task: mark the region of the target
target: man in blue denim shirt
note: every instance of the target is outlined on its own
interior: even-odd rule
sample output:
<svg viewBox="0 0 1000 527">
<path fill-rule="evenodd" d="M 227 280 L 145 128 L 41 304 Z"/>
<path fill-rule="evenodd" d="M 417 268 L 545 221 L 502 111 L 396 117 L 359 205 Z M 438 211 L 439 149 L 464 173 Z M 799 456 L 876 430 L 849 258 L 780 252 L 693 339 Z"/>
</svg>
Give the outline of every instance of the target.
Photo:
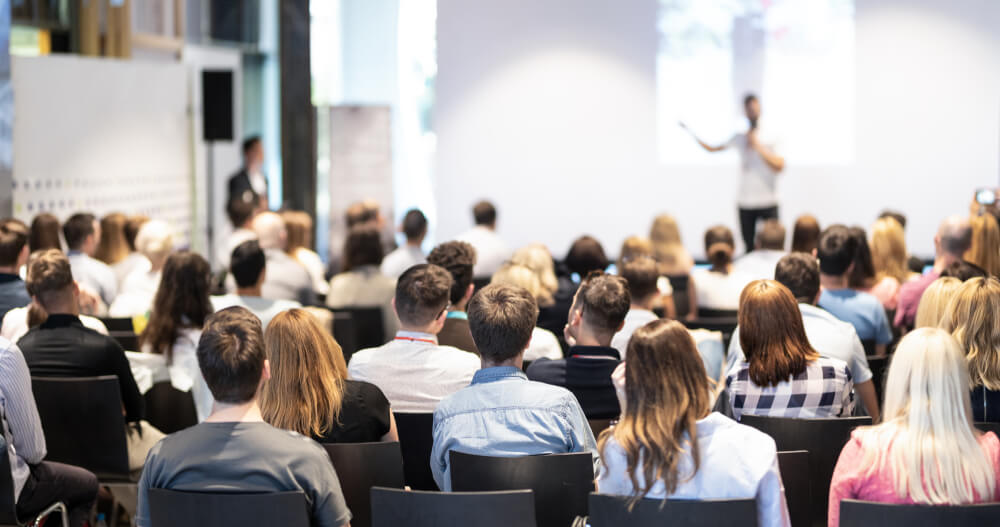
<svg viewBox="0 0 1000 527">
<path fill-rule="evenodd" d="M 474 375 L 471 385 L 442 400 L 434 412 L 434 442 L 430 462 L 435 481 L 443 491 L 451 491 L 449 452 L 453 450 L 471 454 L 510 457 L 553 453 L 592 452 L 596 471 L 599 460 L 595 440 L 586 418 L 575 396 L 564 388 L 531 381 L 521 370 L 524 352 L 528 347 L 538 314 L 538 307 L 532 295 L 525 289 L 507 285 L 490 285 L 474 296 L 467 308 L 471 332 L 481 355 L 483 368 Z"/>
</svg>

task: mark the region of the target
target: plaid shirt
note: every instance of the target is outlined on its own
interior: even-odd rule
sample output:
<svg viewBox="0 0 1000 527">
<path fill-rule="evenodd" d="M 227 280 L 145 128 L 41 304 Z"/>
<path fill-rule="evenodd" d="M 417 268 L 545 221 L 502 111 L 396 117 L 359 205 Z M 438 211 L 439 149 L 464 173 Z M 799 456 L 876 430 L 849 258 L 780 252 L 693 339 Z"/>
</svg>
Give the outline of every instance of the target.
<svg viewBox="0 0 1000 527">
<path fill-rule="evenodd" d="M 798 418 L 824 418 L 850 415 L 853 410 L 852 377 L 847 364 L 839 359 L 821 357 L 808 363 L 804 371 L 793 377 L 774 386 L 764 387 L 756 386 L 749 377 L 749 364 L 745 360 L 728 374 L 726 381 L 734 417 L 738 421 L 743 414 Z"/>
</svg>

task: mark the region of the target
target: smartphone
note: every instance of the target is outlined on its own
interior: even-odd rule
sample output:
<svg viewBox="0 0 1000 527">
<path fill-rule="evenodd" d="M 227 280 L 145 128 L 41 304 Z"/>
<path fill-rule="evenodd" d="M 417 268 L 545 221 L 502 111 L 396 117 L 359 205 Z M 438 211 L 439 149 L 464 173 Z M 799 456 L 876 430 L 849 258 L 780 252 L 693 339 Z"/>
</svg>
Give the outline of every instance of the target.
<svg viewBox="0 0 1000 527">
<path fill-rule="evenodd" d="M 996 189 L 986 188 L 981 188 L 976 190 L 975 196 L 976 202 L 982 205 L 994 205 L 996 202 Z"/>
</svg>

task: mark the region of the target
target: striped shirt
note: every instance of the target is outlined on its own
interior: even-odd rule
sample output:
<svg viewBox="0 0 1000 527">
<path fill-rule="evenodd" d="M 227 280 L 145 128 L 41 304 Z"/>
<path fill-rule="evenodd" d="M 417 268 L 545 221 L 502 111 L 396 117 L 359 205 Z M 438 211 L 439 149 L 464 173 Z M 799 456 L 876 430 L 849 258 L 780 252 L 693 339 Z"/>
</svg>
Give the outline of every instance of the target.
<svg viewBox="0 0 1000 527">
<path fill-rule="evenodd" d="M 2 414 L 3 431 L 8 447 L 8 452 L 15 489 L 15 502 L 19 496 L 29 474 L 29 465 L 39 464 L 46 456 L 46 446 L 39 415 L 32 392 L 30 374 L 21 351 L 14 343 L 0 337 L 0 410 Z"/>
<path fill-rule="evenodd" d="M 763 387 L 756 385 L 749 377 L 749 363 L 745 361 L 729 372 L 726 381 L 734 416 L 738 421 L 743 414 L 777 417 L 804 418 L 825 418 L 851 415 L 854 404 L 852 391 L 853 385 L 851 373 L 846 363 L 841 360 L 822 356 L 809 362 L 802 372 L 773 386 Z"/>
</svg>

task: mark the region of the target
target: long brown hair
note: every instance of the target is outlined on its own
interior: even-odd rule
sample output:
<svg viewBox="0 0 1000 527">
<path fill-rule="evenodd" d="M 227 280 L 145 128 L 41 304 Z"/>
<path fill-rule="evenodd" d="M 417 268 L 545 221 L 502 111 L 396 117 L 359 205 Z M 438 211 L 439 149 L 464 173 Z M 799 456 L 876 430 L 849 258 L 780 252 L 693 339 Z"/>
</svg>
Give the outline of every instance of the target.
<svg viewBox="0 0 1000 527">
<path fill-rule="evenodd" d="M 312 315 L 301 309 L 292 309 L 279 314 L 271 320 L 264 334 L 265 346 L 272 373 L 271 377 L 263 386 L 260 402 L 262 414 L 265 420 L 276 427 L 294 431 L 310 437 L 321 437 L 339 422 L 347 370 L 341 347 L 329 333 L 321 327 Z"/>
<path fill-rule="evenodd" d="M 694 469 L 688 477 L 693 477 L 700 467 L 700 454 L 697 439 L 696 422 L 711 412 L 711 396 L 707 374 L 692 336 L 684 326 L 676 321 L 656 320 L 636 330 L 628 345 L 625 390 L 625 405 L 619 424 L 601 433 L 598 449 L 602 452 L 612 436 L 625 453 L 628 473 L 633 489 L 630 506 L 647 494 L 659 480 L 663 482 L 667 495 L 672 494 L 682 480 L 679 464 L 685 450 L 689 449 Z M 641 462 L 643 479 L 641 487 L 636 473 Z"/>
<path fill-rule="evenodd" d="M 60 231 L 61 225 L 57 217 L 49 213 L 39 213 L 33 220 L 30 225 L 28 242 L 29 250 L 33 253 L 40 250 L 53 249 L 61 250 L 60 235 Z"/>
<path fill-rule="evenodd" d="M 779 282 L 772 280 L 756 280 L 747 285 L 741 293 L 738 316 L 740 344 L 749 364 L 749 377 L 759 387 L 774 386 L 804 371 L 809 361 L 817 359 L 819 355 L 811 346 L 805 333 L 801 312 L 791 291 Z"/>
<path fill-rule="evenodd" d="M 313 241 L 313 221 L 309 214 L 302 211 L 286 210 L 281 212 L 281 216 L 285 223 L 287 235 L 286 250 L 288 254 L 293 255 L 298 248 L 312 249 Z"/>
<path fill-rule="evenodd" d="M 152 352 L 164 355 L 169 364 L 172 359 L 172 349 L 180 330 L 184 328 L 202 328 L 207 318 L 213 311 L 209 296 L 210 290 L 210 267 L 206 260 L 198 254 L 190 251 L 180 251 L 169 256 L 163 268 L 160 284 L 154 297 L 153 307 L 149 321 L 139 338 L 140 345 L 149 344 Z"/>
<path fill-rule="evenodd" d="M 106 215 L 100 220 L 101 232 L 101 237 L 96 252 L 95 257 L 100 260 L 109 265 L 117 263 L 126 258 L 130 254 L 130 249 L 125 234 L 126 217 L 123 213 L 114 212 Z"/>
</svg>

